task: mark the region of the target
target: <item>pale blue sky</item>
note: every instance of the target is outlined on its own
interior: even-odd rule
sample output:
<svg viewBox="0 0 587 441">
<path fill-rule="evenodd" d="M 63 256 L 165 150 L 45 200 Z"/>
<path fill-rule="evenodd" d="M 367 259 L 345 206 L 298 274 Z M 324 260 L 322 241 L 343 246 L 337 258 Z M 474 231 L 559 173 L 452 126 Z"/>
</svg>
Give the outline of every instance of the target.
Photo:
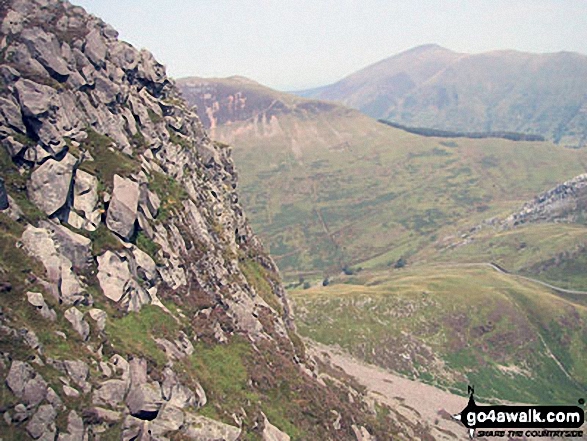
<svg viewBox="0 0 587 441">
<path fill-rule="evenodd" d="M 324 85 L 335 81 L 363 67 L 415 46 L 428 43 L 436 43 L 453 50 L 463 52 L 480 52 L 497 49 L 513 49 L 532 52 L 574 51 L 587 54 L 587 0 L 304 0 L 72 0 L 116 27 L 121 38 L 137 46 L 149 49 L 167 68 L 169 74 L 176 78 L 193 75 L 207 77 L 246 76 L 271 87 L 283 90 L 294 90 Z"/>
</svg>

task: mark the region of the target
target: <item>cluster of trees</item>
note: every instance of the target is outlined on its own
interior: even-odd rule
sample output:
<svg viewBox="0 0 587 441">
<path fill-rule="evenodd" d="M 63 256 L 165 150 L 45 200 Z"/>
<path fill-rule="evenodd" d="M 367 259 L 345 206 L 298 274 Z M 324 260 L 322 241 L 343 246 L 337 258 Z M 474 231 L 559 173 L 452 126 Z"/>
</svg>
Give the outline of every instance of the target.
<svg viewBox="0 0 587 441">
<path fill-rule="evenodd" d="M 511 132 L 460 132 L 450 131 L 428 128 L 412 127 L 406 126 L 393 122 L 381 119 L 377 122 L 379 122 L 392 127 L 423 136 L 431 137 L 454 138 L 472 138 L 476 139 L 487 138 L 501 138 L 516 141 L 545 141 L 544 137 L 540 135 Z"/>
</svg>

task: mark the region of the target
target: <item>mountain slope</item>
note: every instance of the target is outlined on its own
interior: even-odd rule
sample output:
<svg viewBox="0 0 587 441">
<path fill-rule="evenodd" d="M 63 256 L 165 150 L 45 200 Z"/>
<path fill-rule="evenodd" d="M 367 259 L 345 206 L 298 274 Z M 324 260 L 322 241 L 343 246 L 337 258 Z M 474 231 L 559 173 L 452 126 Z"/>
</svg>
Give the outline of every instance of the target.
<svg viewBox="0 0 587 441">
<path fill-rule="evenodd" d="M 0 249 L 0 406 L 2 439 L 171 439 L 222 440 L 357 439 L 356 432 L 382 439 L 389 437 L 430 439 L 425 425 L 401 419 L 390 409 L 371 410 L 351 384 L 326 373 L 303 349 L 277 269 L 251 230 L 238 199 L 236 174 L 229 147 L 211 141 L 195 113 L 188 109 L 162 65 L 146 50 L 139 51 L 118 39 L 115 29 L 67 2 L 55 0 L 5 0 L 0 3 Z"/>
<path fill-rule="evenodd" d="M 587 74 L 587 56 L 566 52 L 547 54 L 532 54 L 513 51 L 497 51 L 479 54 L 462 54 L 453 52 L 435 45 L 425 45 L 402 53 L 365 68 L 336 83 L 315 90 L 301 92 L 302 96 L 338 101 L 378 119 L 385 119 L 408 126 L 467 132 L 507 131 L 542 135 L 562 145 L 581 146 L 587 142 L 586 120 L 587 90 L 584 79 Z"/>
<path fill-rule="evenodd" d="M 587 383 L 587 372 L 584 365 L 587 325 L 587 308 L 561 298 L 545 287 L 524 279 L 501 273 L 488 266 L 447 264 L 435 266 L 420 266 L 400 271 L 368 273 L 324 287 L 293 291 L 300 332 L 327 345 L 338 345 L 358 357 L 387 369 L 460 391 L 473 384 L 480 397 L 518 402 L 574 404 L 574 396 L 580 396 Z"/>
<path fill-rule="evenodd" d="M 408 258 L 424 248 L 495 215 L 509 213 L 536 194 L 584 171 L 585 151 L 564 149 L 545 142 L 514 142 L 501 139 L 447 139 L 416 136 L 387 126 L 346 108 L 295 97 L 243 81 L 228 80 L 179 80 L 182 93 L 202 111 L 224 115 L 211 133 L 216 140 L 235 144 L 234 156 L 241 178 L 243 203 L 250 214 L 253 227 L 265 240 L 281 269 L 290 280 L 333 275 L 345 268 L 394 265 L 401 257 Z M 238 94 L 241 104 L 240 117 L 232 116 L 225 110 Z"/>
</svg>

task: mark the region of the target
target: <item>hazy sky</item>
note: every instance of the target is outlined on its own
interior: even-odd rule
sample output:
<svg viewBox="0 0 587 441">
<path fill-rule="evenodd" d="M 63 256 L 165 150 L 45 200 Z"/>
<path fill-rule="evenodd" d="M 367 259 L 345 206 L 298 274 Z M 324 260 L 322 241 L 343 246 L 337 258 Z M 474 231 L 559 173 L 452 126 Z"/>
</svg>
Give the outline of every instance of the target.
<svg viewBox="0 0 587 441">
<path fill-rule="evenodd" d="M 335 81 L 363 67 L 415 46 L 428 43 L 436 43 L 453 50 L 463 52 L 480 52 L 496 49 L 514 49 L 531 52 L 577 51 L 587 55 L 587 0 L 281 0 L 72 0 L 116 27 L 121 38 L 140 48 L 147 48 L 166 66 L 169 74 L 177 78 L 185 76 L 221 77 L 243 75 L 280 90 L 294 90 L 324 85 Z"/>
</svg>

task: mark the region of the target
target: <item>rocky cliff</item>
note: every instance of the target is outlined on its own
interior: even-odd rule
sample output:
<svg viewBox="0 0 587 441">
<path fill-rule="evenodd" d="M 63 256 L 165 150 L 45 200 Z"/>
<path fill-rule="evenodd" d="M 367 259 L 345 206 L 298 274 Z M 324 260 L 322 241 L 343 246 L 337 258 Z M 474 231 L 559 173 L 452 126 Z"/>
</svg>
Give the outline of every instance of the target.
<svg viewBox="0 0 587 441">
<path fill-rule="evenodd" d="M 502 224 L 509 227 L 532 222 L 562 222 L 585 223 L 585 210 L 587 207 L 587 174 L 582 174 L 560 184 L 549 190 L 538 195 L 531 201 L 526 202 L 520 211 L 512 214 L 505 219 Z"/>
<path fill-rule="evenodd" d="M 364 404 L 361 394 L 307 355 L 296 333 L 290 309 L 275 265 L 252 232 L 239 203 L 236 175 L 228 147 L 211 142 L 195 113 L 187 108 L 163 66 L 148 52 L 118 40 L 115 29 L 67 2 L 55 0 L 0 0 L 0 211 L 0 376 L 5 382 L 0 388 L 0 429 L 3 439 L 83 440 L 88 439 L 186 439 L 209 440 L 262 439 L 387 439 L 394 433 L 426 438 L 426 431 L 417 424 L 392 420 L 390 410 Z"/>
</svg>

